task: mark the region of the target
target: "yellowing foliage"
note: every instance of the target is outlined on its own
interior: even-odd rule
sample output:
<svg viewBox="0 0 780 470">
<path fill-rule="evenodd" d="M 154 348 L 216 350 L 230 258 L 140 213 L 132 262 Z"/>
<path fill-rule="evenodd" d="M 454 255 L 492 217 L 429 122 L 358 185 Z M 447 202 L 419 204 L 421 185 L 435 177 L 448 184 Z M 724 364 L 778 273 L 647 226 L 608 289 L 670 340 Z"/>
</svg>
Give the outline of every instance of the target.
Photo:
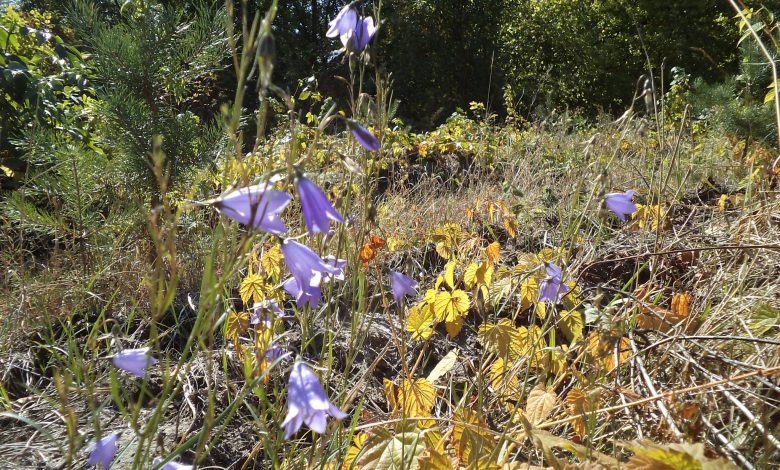
<svg viewBox="0 0 780 470">
<path fill-rule="evenodd" d="M 544 422 L 557 406 L 558 402 L 557 395 L 552 391 L 547 389 L 544 385 L 540 383 L 532 389 L 528 396 L 526 406 L 525 413 L 530 423 L 536 426 Z"/>
<path fill-rule="evenodd" d="M 511 320 L 503 318 L 494 324 L 487 322 L 480 325 L 478 333 L 481 341 L 486 350 L 493 352 L 501 358 L 506 358 L 513 360 L 519 357 L 522 353 L 524 348 L 525 336 L 521 330 L 515 326 Z"/>
<path fill-rule="evenodd" d="M 249 274 L 242 281 L 239 291 L 240 296 L 244 305 L 252 306 L 252 302 L 259 302 L 265 299 L 270 288 L 267 284 L 262 276 L 258 274 Z"/>
<path fill-rule="evenodd" d="M 433 242 L 435 243 L 436 251 L 441 257 L 448 260 L 456 256 L 459 243 L 460 243 L 463 234 L 461 228 L 458 224 L 450 223 L 446 223 L 434 231 L 432 235 Z"/>
<path fill-rule="evenodd" d="M 428 340 L 433 334 L 436 323 L 436 316 L 433 310 L 433 306 L 424 302 L 410 308 L 407 317 L 406 330 L 412 333 L 412 340 Z"/>
<path fill-rule="evenodd" d="M 737 466 L 725 459 L 711 459 L 706 456 L 704 445 L 700 443 L 666 444 L 656 444 L 649 441 L 628 442 L 618 444 L 632 451 L 636 454 L 625 464 L 625 468 L 631 470 L 707 470 L 711 469 L 738 470 Z"/>
<path fill-rule="evenodd" d="M 397 403 L 406 416 L 411 417 L 426 417 L 431 415 L 435 401 L 435 389 L 431 383 L 425 378 L 420 378 L 413 380 L 405 379 L 397 389 Z"/>
<path fill-rule="evenodd" d="M 475 263 L 471 263 L 467 268 L 464 274 L 464 282 L 467 289 L 474 289 L 482 294 L 482 298 L 484 299 L 488 298 L 488 293 L 489 287 L 492 281 L 493 273 L 493 265 L 487 262 L 485 262 L 478 265 Z"/>
<path fill-rule="evenodd" d="M 566 396 L 566 406 L 571 417 L 577 417 L 571 422 L 574 433 L 582 439 L 587 433 L 586 416 L 578 416 L 581 415 L 586 414 L 591 411 L 591 406 L 587 395 L 581 390 L 577 388 L 572 388 Z"/>
<path fill-rule="evenodd" d="M 584 320 L 581 314 L 577 310 L 569 311 L 564 310 L 559 312 L 559 317 L 560 317 L 558 325 L 570 343 L 574 343 L 583 337 L 584 324 Z"/>
<path fill-rule="evenodd" d="M 630 341 L 624 336 L 616 337 L 606 332 L 592 331 L 588 337 L 588 344 L 587 349 L 589 354 L 595 362 L 608 372 L 612 371 L 618 366 L 624 363 L 631 356 Z"/>
<path fill-rule="evenodd" d="M 455 470 L 449 459 L 443 454 L 434 449 L 428 448 L 421 454 L 418 460 L 420 470 Z"/>
<path fill-rule="evenodd" d="M 357 468 L 364 470 L 419 470 L 419 463 L 418 459 L 425 449 L 425 439 L 420 430 L 404 430 L 396 433 L 383 428 L 374 428 L 372 433 L 363 445 L 364 450 L 357 462 Z"/>
<path fill-rule="evenodd" d="M 283 262 L 283 255 L 280 246 L 277 244 L 268 249 L 263 255 L 261 259 L 261 267 L 266 276 L 277 280 L 280 279 Z"/>
<path fill-rule="evenodd" d="M 369 436 L 366 432 L 361 432 L 353 437 L 353 444 L 349 448 L 346 453 L 342 467 L 342 470 L 346 470 L 351 469 L 353 465 Z"/>
<path fill-rule="evenodd" d="M 230 312 L 225 325 L 224 334 L 227 339 L 238 345 L 240 336 L 247 334 L 249 327 L 250 314 L 247 312 L 242 312 L 238 313 L 234 312 Z"/>
<path fill-rule="evenodd" d="M 495 392 L 501 399 L 510 400 L 519 395 L 520 391 L 520 385 L 516 370 L 512 368 L 512 363 L 504 360 L 502 357 L 498 357 L 490 367 L 489 374 L 490 385 Z"/>
<path fill-rule="evenodd" d="M 452 431 L 452 438 L 453 446 L 458 456 L 461 465 L 468 465 L 479 461 L 481 456 L 489 454 L 495 447 L 495 442 L 492 437 L 492 434 L 486 424 L 478 414 L 468 409 L 464 409 L 453 417 L 454 423 Z"/>
<path fill-rule="evenodd" d="M 494 264 L 498 263 L 500 256 L 500 251 L 501 247 L 499 242 L 495 241 L 489 245 L 485 250 L 486 256 L 490 262 Z"/>
<path fill-rule="evenodd" d="M 453 322 L 467 314 L 470 304 L 468 296 L 463 290 L 456 290 L 452 292 L 442 291 L 437 293 L 433 305 L 435 317 L 437 321 Z"/>
</svg>

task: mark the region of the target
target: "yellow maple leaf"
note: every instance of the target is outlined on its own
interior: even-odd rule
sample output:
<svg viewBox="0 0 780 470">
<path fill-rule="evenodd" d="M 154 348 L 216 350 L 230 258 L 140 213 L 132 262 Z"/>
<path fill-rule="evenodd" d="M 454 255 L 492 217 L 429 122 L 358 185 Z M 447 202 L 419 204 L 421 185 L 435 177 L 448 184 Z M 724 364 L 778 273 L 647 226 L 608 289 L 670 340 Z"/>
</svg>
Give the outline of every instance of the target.
<svg viewBox="0 0 780 470">
<path fill-rule="evenodd" d="M 509 216 L 503 216 L 503 225 L 505 230 L 511 239 L 517 237 L 517 230 L 518 228 L 516 219 L 514 215 Z"/>
<path fill-rule="evenodd" d="M 540 383 L 532 389 L 527 398 L 525 413 L 530 423 L 536 426 L 544 422 L 547 418 L 557 406 L 558 402 L 556 394 L 552 391 L 546 388 L 544 384 Z"/>
<path fill-rule="evenodd" d="M 274 245 L 264 253 L 261 259 L 261 266 L 263 271 L 267 277 L 279 280 L 283 263 L 283 257 L 281 249 L 279 245 Z"/>
<path fill-rule="evenodd" d="M 248 333 L 250 316 L 249 312 L 229 312 L 225 325 L 224 334 L 226 338 L 235 344 L 239 344 L 239 337 Z"/>
<path fill-rule="evenodd" d="M 495 447 L 495 442 L 488 427 L 479 415 L 475 412 L 468 409 L 464 409 L 453 416 L 452 442 L 461 464 L 466 465 L 479 461 L 480 457 L 491 453 Z"/>
<path fill-rule="evenodd" d="M 239 291 L 240 296 L 244 305 L 252 306 L 251 305 L 250 301 L 255 302 L 259 302 L 265 299 L 269 287 L 261 275 L 255 274 L 249 274 L 242 281 Z"/>
<path fill-rule="evenodd" d="M 462 235 L 462 229 L 458 224 L 451 223 L 444 224 L 433 232 L 432 237 L 437 253 L 443 258 L 448 259 L 448 260 L 456 255 L 458 245 Z"/>
<path fill-rule="evenodd" d="M 347 470 L 352 468 L 353 464 L 356 460 L 369 436 L 366 432 L 362 432 L 354 436 L 353 443 L 348 450 L 344 458 L 344 461 L 342 466 L 342 470 Z"/>
<path fill-rule="evenodd" d="M 485 262 L 478 265 L 475 263 L 471 263 L 467 268 L 464 274 L 464 283 L 468 289 L 476 289 L 482 293 L 483 299 L 488 298 L 488 290 L 492 281 L 493 273 L 493 266 L 489 262 Z"/>
<path fill-rule="evenodd" d="M 464 316 L 467 314 L 470 304 L 468 296 L 464 291 L 458 289 L 451 292 L 443 291 L 436 293 L 433 305 L 436 321 L 439 322 L 443 321 L 452 322 L 456 321 L 456 318 Z"/>
<path fill-rule="evenodd" d="M 586 416 L 578 416 L 581 415 L 586 414 L 591 411 L 590 401 L 583 391 L 577 388 L 572 388 L 566 396 L 566 407 L 571 417 L 576 417 L 571 423 L 575 434 L 581 438 L 584 438 L 587 433 Z"/>
<path fill-rule="evenodd" d="M 427 417 L 431 415 L 435 401 L 435 389 L 431 383 L 425 378 L 420 378 L 413 380 L 405 379 L 397 389 L 397 402 L 399 407 L 407 417 Z"/>
<path fill-rule="evenodd" d="M 525 336 L 521 334 L 521 330 L 516 327 L 510 319 L 502 318 L 496 323 L 484 322 L 479 328 L 478 332 L 479 338 L 486 350 L 495 353 L 502 358 L 506 358 L 513 360 L 520 356 L 524 348 Z"/>
<path fill-rule="evenodd" d="M 517 376 L 517 370 L 513 368 L 513 363 L 506 361 L 501 357 L 499 357 L 490 365 L 489 374 L 490 385 L 501 400 L 516 398 L 520 393 L 520 387 L 519 380 Z"/>
<path fill-rule="evenodd" d="M 520 287 L 521 307 L 524 310 L 529 308 L 537 302 L 539 298 L 539 285 L 535 277 L 531 276 L 522 282 Z"/>
<path fill-rule="evenodd" d="M 597 364 L 604 368 L 608 373 L 628 360 L 631 354 L 630 341 L 624 336 L 615 336 L 607 332 L 592 331 L 589 336 L 587 349 L 589 354 Z"/>
<path fill-rule="evenodd" d="M 412 340 L 426 340 L 432 336 L 436 324 L 435 315 L 432 306 L 424 302 L 410 308 L 408 313 L 406 325 L 406 330 L 412 333 Z"/>
<path fill-rule="evenodd" d="M 571 344 L 577 341 L 583 337 L 584 321 L 580 312 L 573 310 L 571 311 L 563 310 L 559 312 L 559 320 L 558 325 Z"/>
<path fill-rule="evenodd" d="M 567 365 L 566 352 L 568 349 L 566 345 L 562 345 L 561 347 L 554 348 L 550 348 L 547 350 L 542 352 L 543 358 L 542 362 L 544 370 L 556 376 L 560 376 L 570 372 Z"/>
<path fill-rule="evenodd" d="M 438 289 L 443 283 L 450 289 L 454 289 L 455 284 L 454 275 L 454 271 L 457 264 L 456 260 L 450 260 L 445 266 L 445 271 L 443 275 L 438 276 L 435 285 L 435 289 Z"/>
<path fill-rule="evenodd" d="M 419 470 L 453 470 L 453 466 L 449 460 L 445 455 L 434 449 L 430 448 L 426 448 L 426 450 L 422 453 L 418 459 L 419 466 Z"/>
<path fill-rule="evenodd" d="M 455 338 L 460 332 L 462 328 L 463 324 L 463 317 L 458 316 L 450 320 L 445 320 L 445 327 L 450 338 Z"/>
</svg>

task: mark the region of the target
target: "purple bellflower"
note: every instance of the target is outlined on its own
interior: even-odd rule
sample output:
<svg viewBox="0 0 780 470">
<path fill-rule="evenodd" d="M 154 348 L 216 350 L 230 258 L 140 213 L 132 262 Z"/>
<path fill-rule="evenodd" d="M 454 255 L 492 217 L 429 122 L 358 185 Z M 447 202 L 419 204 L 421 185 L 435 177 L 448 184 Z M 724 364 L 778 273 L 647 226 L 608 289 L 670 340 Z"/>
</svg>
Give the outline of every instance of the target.
<svg viewBox="0 0 780 470">
<path fill-rule="evenodd" d="M 106 436 L 94 443 L 90 454 L 86 463 L 90 466 L 96 466 L 100 464 L 102 470 L 109 470 L 110 467 L 117 450 L 117 443 L 118 435 L 115 433 Z"/>
<path fill-rule="evenodd" d="M 134 349 L 126 349 L 115 355 L 112 360 L 114 365 L 118 368 L 134 375 L 140 378 L 144 378 L 147 367 L 157 363 L 157 359 L 148 355 L 149 347 Z"/>
<path fill-rule="evenodd" d="M 296 303 L 299 308 L 308 305 L 312 308 L 317 308 L 321 299 L 321 286 L 307 288 L 302 290 L 295 278 L 290 278 L 281 285 L 285 291 L 292 297 L 296 299 Z M 332 279 L 341 280 L 345 279 L 343 270 L 347 261 L 342 259 L 338 259 L 329 254 L 323 261 L 334 268 L 333 273 L 323 273 L 320 284 L 328 282 Z"/>
<path fill-rule="evenodd" d="M 338 262 L 331 264 L 324 261 L 308 247 L 292 240 L 285 240 L 281 246 L 285 262 L 293 277 L 295 286 L 288 280 L 284 286 L 285 290 L 297 299 L 296 301 L 300 306 L 307 303 L 313 307 L 318 304 L 321 296 L 320 284 L 331 276 L 336 276 L 344 272 L 337 267 Z"/>
<path fill-rule="evenodd" d="M 260 302 L 254 302 L 252 310 L 252 314 L 250 318 L 250 324 L 254 325 L 262 323 L 264 324 L 266 328 L 271 328 L 274 315 L 279 316 L 283 316 L 284 312 L 279 306 L 276 300 L 270 299 L 266 299 Z"/>
<path fill-rule="evenodd" d="M 634 193 L 633 190 L 629 190 L 624 193 L 610 193 L 605 196 L 605 204 L 607 208 L 615 213 L 621 221 L 626 221 L 626 215 L 630 215 L 637 211 L 636 205 L 632 201 Z"/>
<path fill-rule="evenodd" d="M 346 50 L 350 51 L 359 52 L 363 51 L 371 40 L 378 29 L 376 26 L 372 17 L 361 17 L 355 9 L 349 4 L 344 7 L 330 23 L 326 36 L 332 38 L 339 37 Z"/>
<path fill-rule="evenodd" d="M 161 469 L 162 470 L 192 470 L 194 466 L 190 465 L 182 464 L 174 461 L 170 461 L 165 463 Z M 156 457 L 153 462 L 154 467 L 155 466 L 159 465 L 162 461 L 161 457 Z"/>
<path fill-rule="evenodd" d="M 561 298 L 561 297 L 570 291 L 570 287 L 562 282 L 562 271 L 560 267 L 553 263 L 545 263 L 546 272 L 548 277 L 541 281 L 539 288 L 539 301 L 550 301 L 556 304 Z"/>
<path fill-rule="evenodd" d="M 294 365 L 290 376 L 288 390 L 288 412 L 282 424 L 285 429 L 285 439 L 288 439 L 300 429 L 301 425 L 305 423 L 313 431 L 321 434 L 325 432 L 326 426 L 326 417 L 330 416 L 341 420 L 348 416 L 329 401 L 318 378 L 311 369 L 302 362 L 298 362 Z"/>
<path fill-rule="evenodd" d="M 280 358 L 285 358 L 290 355 L 290 352 L 275 343 L 271 343 L 266 350 L 265 357 L 265 361 L 272 362 Z"/>
<path fill-rule="evenodd" d="M 321 299 L 321 288 L 318 286 L 314 287 L 310 286 L 306 289 L 301 289 L 295 278 L 292 277 L 283 283 L 282 287 L 291 297 L 295 298 L 297 307 L 302 309 L 305 305 L 309 305 L 312 309 L 317 308 Z"/>
<path fill-rule="evenodd" d="M 238 189 L 217 198 L 213 202 L 219 211 L 228 217 L 244 225 L 252 226 L 268 233 L 279 235 L 284 234 L 287 230 L 279 215 L 292 200 L 292 196 L 284 192 L 268 189 L 276 180 L 272 179 L 268 184 L 262 183 Z"/>
<path fill-rule="evenodd" d="M 357 123 L 349 119 L 347 122 L 351 132 L 361 146 L 370 151 L 378 151 L 380 147 L 380 144 L 377 138 L 364 127 Z"/>
<path fill-rule="evenodd" d="M 418 283 L 412 279 L 401 273 L 393 271 L 391 271 L 391 285 L 393 296 L 397 305 L 401 306 L 404 296 L 417 296 L 417 291 Z"/>
<path fill-rule="evenodd" d="M 356 10 L 349 4 L 348 4 L 342 8 L 334 19 L 329 22 L 329 27 L 325 37 L 334 38 L 353 31 L 359 16 Z"/>
<path fill-rule="evenodd" d="M 344 219 L 338 211 L 333 206 L 319 187 L 310 180 L 302 176 L 297 178 L 297 187 L 305 222 L 311 236 L 316 233 L 327 233 L 329 229 L 329 221 L 344 223 Z"/>
<path fill-rule="evenodd" d="M 325 275 L 325 281 L 329 281 L 331 278 L 343 281 L 345 278 L 343 269 L 346 268 L 347 260 L 343 259 L 338 259 L 332 255 L 327 255 L 323 260 L 328 264 L 334 267 L 334 273 Z"/>
</svg>

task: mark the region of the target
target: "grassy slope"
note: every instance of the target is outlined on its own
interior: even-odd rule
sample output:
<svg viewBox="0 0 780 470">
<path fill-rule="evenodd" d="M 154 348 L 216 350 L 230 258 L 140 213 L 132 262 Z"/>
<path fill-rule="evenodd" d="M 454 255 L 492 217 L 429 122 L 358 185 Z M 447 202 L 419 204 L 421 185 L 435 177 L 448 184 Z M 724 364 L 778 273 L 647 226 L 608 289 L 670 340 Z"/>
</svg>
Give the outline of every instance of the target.
<svg viewBox="0 0 780 470">
<path fill-rule="evenodd" d="M 181 450 L 183 461 L 237 468 L 317 468 L 343 460 L 356 426 L 373 432 L 402 415 L 388 404 L 383 379 L 423 378 L 452 349 L 460 351 L 456 365 L 438 380 L 432 415 L 446 444 L 438 450 L 454 459 L 555 465 L 527 436 L 521 415 L 532 416 L 527 399 L 535 386 L 548 387 L 551 406 L 535 424 L 560 421 L 576 410 L 602 408 L 778 366 L 780 290 L 780 205 L 758 148 L 743 155 L 726 137 L 673 124 L 658 134 L 652 122 L 639 119 L 572 131 L 567 121 L 518 131 L 462 122 L 397 146 L 380 182 L 381 194 L 366 194 L 364 180 L 335 163 L 321 162 L 316 182 L 353 181 L 336 184 L 330 193 L 353 222 L 322 246 L 322 252 L 349 259 L 347 278 L 326 292 L 327 303 L 316 311 L 297 312 L 288 300 L 285 319 L 277 323 L 278 340 L 319 368 L 330 398 L 352 417 L 323 436 L 300 433 L 284 444 L 278 424 L 286 412 L 284 393 L 289 363 L 276 363 L 259 378 L 244 369 L 248 360 L 226 334 L 232 311 L 244 311 L 238 288 L 254 250 L 261 256 L 274 239 L 246 233 L 204 208 L 162 215 L 158 243 L 136 232 L 117 237 L 112 246 L 91 247 L 86 267 L 79 251 L 57 248 L 34 257 L 12 248 L 3 253 L 1 407 L 0 461 L 16 466 L 81 465 L 94 430 L 121 430 L 119 468 L 142 465 L 153 456 Z M 584 423 L 541 424 L 551 433 L 625 461 L 629 455 L 616 441 L 702 442 L 708 457 L 727 456 L 741 464 L 764 465 L 777 458 L 777 375 L 706 387 L 701 390 L 593 416 Z M 431 234 L 445 222 L 460 226 L 455 287 L 468 290 L 472 305 L 460 334 L 451 339 L 442 324 L 427 341 L 413 340 L 388 293 L 387 269 L 404 271 L 420 282 L 419 302 L 444 270 L 446 261 L 438 254 Z M 577 281 L 578 292 L 557 308 L 524 302 L 522 286 L 549 253 L 565 268 L 565 278 Z M 529 331 L 538 326 L 543 342 L 533 342 L 496 378 L 497 351 L 478 337 L 479 327 L 504 319 Z M 106 359 L 121 348 L 152 344 L 161 362 L 145 383 L 117 373 Z M 624 224 L 600 208 L 604 193 L 632 188 L 643 205 L 661 204 L 664 217 L 641 216 Z M 463 275 L 470 261 L 485 262 L 484 247 L 497 240 L 502 248 L 487 300 L 466 287 Z M 357 254 L 372 232 L 389 243 L 364 270 Z M 586 321 L 582 338 L 568 344 L 562 310 L 577 311 Z M 483 450 L 463 454 L 463 409 L 474 411 L 475 441 Z M 495 295 L 502 267 L 517 270 L 503 295 Z M 329 143 L 358 158 L 355 144 L 336 139 Z M 287 212 L 292 233 L 302 233 L 295 206 Z M 681 313 L 680 300 L 679 293 L 690 294 L 689 314 Z M 9 231 L 6 246 L 24 246 Z M 553 453 L 564 460 L 573 455 L 559 450 Z M 719 208 L 720 195 L 734 196 Z M 239 326 L 242 336 L 258 335 Z M 578 389 L 588 398 L 576 400 Z"/>
</svg>

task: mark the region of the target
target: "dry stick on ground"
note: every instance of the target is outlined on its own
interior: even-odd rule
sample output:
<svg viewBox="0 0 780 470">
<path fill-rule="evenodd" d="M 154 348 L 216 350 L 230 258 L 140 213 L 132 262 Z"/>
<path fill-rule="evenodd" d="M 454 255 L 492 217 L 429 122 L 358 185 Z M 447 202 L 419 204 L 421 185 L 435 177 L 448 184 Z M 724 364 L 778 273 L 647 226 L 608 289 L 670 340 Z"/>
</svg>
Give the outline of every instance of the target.
<svg viewBox="0 0 780 470">
<path fill-rule="evenodd" d="M 644 366 L 644 362 L 638 352 L 638 348 L 633 338 L 633 333 L 629 330 L 628 337 L 631 348 L 634 354 L 634 361 L 648 390 L 654 395 L 658 395 L 656 388 L 654 386 L 651 378 Z M 656 406 L 666 421 L 670 429 L 678 439 L 682 439 L 682 434 L 671 416 L 665 404 L 663 398 L 657 401 Z"/>
<path fill-rule="evenodd" d="M 776 448 L 780 450 L 780 442 L 775 436 L 768 432 L 757 417 L 738 399 L 724 387 L 721 385 L 715 386 L 728 400 L 732 402 L 756 429 Z M 700 364 L 683 348 L 679 347 L 681 358 L 706 375 L 709 380 L 720 380 L 719 377 Z"/>
<path fill-rule="evenodd" d="M 721 443 L 725 449 L 739 461 L 740 465 L 750 470 L 755 468 L 741 453 L 740 454 L 727 437 L 725 437 L 702 413 L 701 418 L 702 422 L 708 427 L 710 431 Z"/>
<path fill-rule="evenodd" d="M 541 424 L 536 428 L 544 429 L 571 422 L 578 419 L 583 419 L 593 414 L 608 413 L 621 410 L 627 407 L 643 405 L 649 403 L 659 400 L 671 399 L 678 395 L 696 392 L 728 383 L 737 383 L 755 377 L 769 377 L 780 373 L 780 366 L 758 370 L 716 381 L 710 382 L 700 385 L 674 390 L 624 404 L 597 409 L 587 413 L 583 413 L 565 418 Z"/>
<path fill-rule="evenodd" d="M 776 250 L 780 251 L 780 244 L 752 244 L 750 245 L 729 245 L 685 248 L 654 252 L 648 252 L 640 254 L 602 260 L 592 262 L 587 264 L 581 269 L 576 281 L 578 285 L 583 274 L 593 267 L 598 265 L 655 256 L 659 256 L 682 253 L 695 252 L 725 250 L 738 250 L 761 249 Z"/>
<path fill-rule="evenodd" d="M 647 346 L 639 351 L 643 353 L 655 348 L 668 342 L 676 340 L 742 340 L 749 341 L 762 340 L 758 338 L 737 337 L 729 336 L 668 336 L 661 340 Z M 737 368 L 756 370 L 765 368 L 757 365 L 748 363 L 731 358 L 723 357 L 719 352 L 695 342 L 692 343 L 710 357 L 714 359 Z M 776 392 L 780 393 L 780 387 L 765 378 L 759 377 L 757 379 L 766 387 L 770 388 Z"/>
</svg>

